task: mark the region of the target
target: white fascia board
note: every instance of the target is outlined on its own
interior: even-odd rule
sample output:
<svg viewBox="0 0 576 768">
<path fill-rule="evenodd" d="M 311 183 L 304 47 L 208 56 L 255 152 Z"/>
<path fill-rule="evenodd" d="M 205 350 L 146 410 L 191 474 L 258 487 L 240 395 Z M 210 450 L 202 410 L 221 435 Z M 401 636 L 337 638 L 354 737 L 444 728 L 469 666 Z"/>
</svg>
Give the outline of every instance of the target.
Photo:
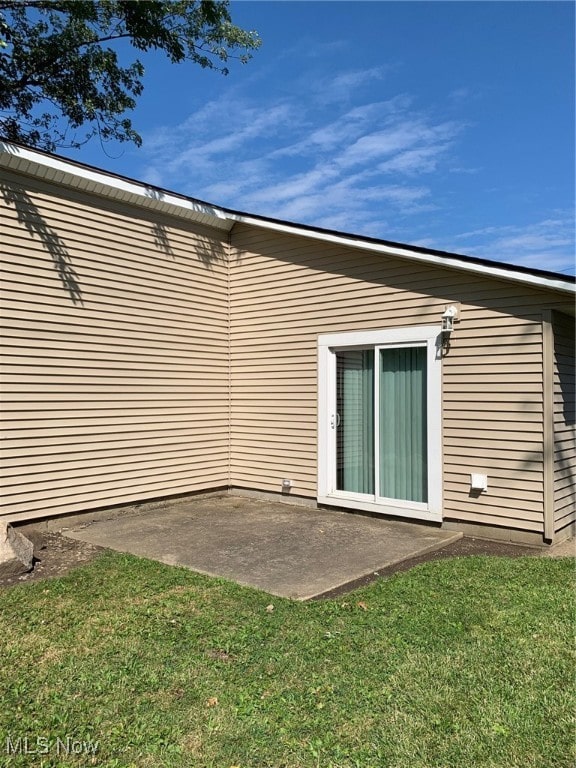
<svg viewBox="0 0 576 768">
<path fill-rule="evenodd" d="M 33 150 L 0 141 L 0 164 L 8 167 L 19 168 L 29 174 L 42 178 L 46 177 L 47 170 L 61 175 L 61 183 L 74 188 L 81 189 L 115 199 L 119 199 L 119 192 L 122 200 L 148 207 L 167 210 L 174 215 L 189 219 L 201 220 L 205 216 L 204 223 L 212 219 L 212 226 L 229 231 L 234 223 L 222 209 L 185 197 L 181 197 L 148 185 L 86 167 L 73 164 L 54 156 L 38 153 Z M 11 162 L 9 158 L 15 158 L 17 163 Z"/>
<path fill-rule="evenodd" d="M 228 215 L 239 223 L 243 223 L 284 233 L 341 245 L 348 247 L 425 263 L 447 268 L 452 268 L 510 281 L 521 282 L 536 288 L 557 290 L 571 294 L 576 294 L 576 285 L 557 279 L 534 275 L 509 269 L 504 269 L 497 266 L 477 264 L 454 258 L 416 251 L 398 246 L 368 242 L 351 236 L 306 229 L 294 224 L 274 222 L 261 219 L 247 215 L 229 213 Z"/>
</svg>

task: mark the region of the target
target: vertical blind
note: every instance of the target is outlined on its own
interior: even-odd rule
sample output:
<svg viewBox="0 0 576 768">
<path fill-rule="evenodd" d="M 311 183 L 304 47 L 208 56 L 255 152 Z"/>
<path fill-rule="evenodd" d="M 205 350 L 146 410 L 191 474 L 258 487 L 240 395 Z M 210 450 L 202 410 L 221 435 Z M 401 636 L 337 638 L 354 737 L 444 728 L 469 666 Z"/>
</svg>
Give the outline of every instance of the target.
<svg viewBox="0 0 576 768">
<path fill-rule="evenodd" d="M 420 502 L 427 502 L 426 365 L 426 347 L 380 348 L 378 355 L 378 425 L 375 424 L 375 353 L 373 349 L 340 351 L 336 353 L 337 419 L 337 489 L 354 493 L 362 493 L 389 498 Z M 375 469 L 376 455 L 378 459 L 379 486 L 376 490 Z"/>
<path fill-rule="evenodd" d="M 374 350 L 350 350 L 337 353 L 337 408 L 339 423 L 337 430 L 337 489 L 357 493 L 374 494 Z"/>
<path fill-rule="evenodd" d="M 380 349 L 379 416 L 379 476 L 380 484 L 379 495 L 389 498 L 422 502 L 427 502 L 426 369 L 426 349 L 422 347 Z"/>
</svg>

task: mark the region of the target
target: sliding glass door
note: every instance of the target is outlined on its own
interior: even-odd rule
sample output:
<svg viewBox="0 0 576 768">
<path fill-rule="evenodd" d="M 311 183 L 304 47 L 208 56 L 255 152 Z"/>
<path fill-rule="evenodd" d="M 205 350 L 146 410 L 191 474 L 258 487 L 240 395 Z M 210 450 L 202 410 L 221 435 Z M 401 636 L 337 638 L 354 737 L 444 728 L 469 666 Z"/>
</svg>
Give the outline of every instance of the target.
<svg viewBox="0 0 576 768">
<path fill-rule="evenodd" d="M 440 507 L 440 365 L 435 346 L 437 329 L 419 328 L 402 333 L 380 332 L 320 336 L 323 397 L 319 400 L 319 444 L 326 457 L 319 456 L 319 496 L 348 499 L 359 508 L 408 515 L 412 509 L 418 517 L 438 516 Z M 371 344 L 345 346 L 348 336 L 350 341 L 373 340 Z"/>
</svg>

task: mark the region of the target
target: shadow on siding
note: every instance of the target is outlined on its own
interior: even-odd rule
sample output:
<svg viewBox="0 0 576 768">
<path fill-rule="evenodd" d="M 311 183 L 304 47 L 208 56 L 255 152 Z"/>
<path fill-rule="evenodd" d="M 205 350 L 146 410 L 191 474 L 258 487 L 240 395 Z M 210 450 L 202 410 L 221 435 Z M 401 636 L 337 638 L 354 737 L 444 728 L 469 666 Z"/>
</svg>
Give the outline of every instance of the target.
<svg viewBox="0 0 576 768">
<path fill-rule="evenodd" d="M 199 237 L 195 243 L 195 253 L 203 264 L 210 269 L 214 263 L 224 261 L 224 256 L 221 243 L 213 243 L 212 238 L 205 238 Z M 168 229 L 162 221 L 156 221 L 152 226 L 151 231 L 154 238 L 155 245 L 169 257 L 176 260 L 177 256 L 170 241 Z M 152 187 L 146 187 L 146 193 L 148 197 L 161 202 L 164 201 L 165 196 L 162 190 Z"/>
<path fill-rule="evenodd" d="M 83 306 L 82 292 L 78 276 L 71 263 L 71 257 L 62 238 L 46 221 L 32 199 L 25 191 L 12 188 L 0 182 L 0 192 L 6 204 L 16 210 L 18 221 L 26 228 L 33 238 L 38 238 L 46 250 L 50 253 L 56 270 L 63 286 L 74 304 Z"/>
</svg>

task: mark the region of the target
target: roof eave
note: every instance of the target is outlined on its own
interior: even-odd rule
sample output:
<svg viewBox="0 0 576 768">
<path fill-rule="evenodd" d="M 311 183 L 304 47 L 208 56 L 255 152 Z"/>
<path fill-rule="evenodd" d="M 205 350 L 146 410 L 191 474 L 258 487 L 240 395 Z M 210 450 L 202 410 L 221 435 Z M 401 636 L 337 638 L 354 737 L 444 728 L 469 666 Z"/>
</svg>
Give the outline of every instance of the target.
<svg viewBox="0 0 576 768">
<path fill-rule="evenodd" d="M 522 283 L 541 289 L 550 289 L 576 295 L 576 285 L 560 276 L 556 277 L 533 274 L 508 267 L 500 267 L 497 262 L 487 263 L 477 263 L 467 260 L 465 256 L 452 255 L 447 253 L 438 253 L 386 243 L 382 243 L 356 236 L 301 227 L 292 223 L 269 220 L 248 214 L 227 213 L 237 222 L 285 233 L 341 245 L 352 248 L 439 266 Z"/>
<path fill-rule="evenodd" d="M 0 165 L 14 171 L 39 178 L 45 181 L 70 187 L 91 194 L 102 196 L 119 202 L 157 210 L 207 226 L 227 231 L 234 225 L 223 209 L 149 185 L 69 161 L 46 153 L 42 153 L 0 140 Z"/>
<path fill-rule="evenodd" d="M 351 234 L 335 232 L 240 212 L 217 206 L 131 179 L 43 152 L 0 140 L 0 166 L 53 183 L 59 184 L 120 202 L 159 211 L 228 233 L 237 222 L 261 228 L 381 254 L 521 283 L 537 288 L 558 291 L 572 295 L 576 295 L 576 284 L 563 276 L 552 273 L 543 274 L 525 269 L 443 252 L 436 252 L 411 246 L 380 241 Z"/>
</svg>

